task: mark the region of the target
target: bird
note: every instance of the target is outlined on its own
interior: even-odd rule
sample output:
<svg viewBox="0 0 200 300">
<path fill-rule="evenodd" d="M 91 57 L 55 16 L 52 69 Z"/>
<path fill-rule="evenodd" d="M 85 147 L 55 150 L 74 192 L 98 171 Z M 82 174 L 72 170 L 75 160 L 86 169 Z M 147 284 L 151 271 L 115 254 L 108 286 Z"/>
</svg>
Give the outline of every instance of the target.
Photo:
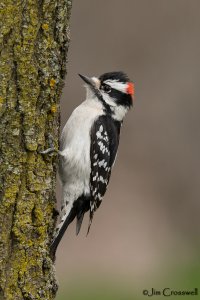
<svg viewBox="0 0 200 300">
<path fill-rule="evenodd" d="M 86 98 L 79 106 L 75 108 L 65 125 L 61 134 L 59 154 L 59 175 L 62 187 L 62 195 L 60 215 L 60 221 L 56 229 L 50 248 L 54 254 L 66 230 L 71 222 L 76 218 L 76 235 L 79 233 L 85 213 L 89 211 L 88 235 L 95 211 L 99 208 L 108 185 L 113 165 L 114 165 L 118 148 L 120 135 L 120 130 L 125 116 L 133 104 L 134 94 L 134 84 L 123 71 L 118 71 L 105 73 L 99 77 L 89 77 L 79 74 L 80 78 L 84 81 L 84 85 L 86 89 Z"/>
</svg>

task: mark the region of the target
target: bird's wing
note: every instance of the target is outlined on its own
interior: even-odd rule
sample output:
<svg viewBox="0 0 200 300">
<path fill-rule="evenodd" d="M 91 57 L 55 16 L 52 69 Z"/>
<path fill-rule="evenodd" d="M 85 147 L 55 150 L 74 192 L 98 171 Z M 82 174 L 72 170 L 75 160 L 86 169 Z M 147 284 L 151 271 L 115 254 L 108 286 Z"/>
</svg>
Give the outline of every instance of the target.
<svg viewBox="0 0 200 300">
<path fill-rule="evenodd" d="M 95 211 L 99 206 L 106 191 L 109 181 L 112 167 L 115 160 L 119 142 L 120 122 L 114 122 L 110 117 L 106 116 L 102 116 L 97 119 L 92 127 L 91 132 L 91 144 L 90 151 L 91 163 L 90 186 L 91 199 L 90 202 L 90 222 L 88 232 L 92 221 L 93 215 Z"/>
</svg>

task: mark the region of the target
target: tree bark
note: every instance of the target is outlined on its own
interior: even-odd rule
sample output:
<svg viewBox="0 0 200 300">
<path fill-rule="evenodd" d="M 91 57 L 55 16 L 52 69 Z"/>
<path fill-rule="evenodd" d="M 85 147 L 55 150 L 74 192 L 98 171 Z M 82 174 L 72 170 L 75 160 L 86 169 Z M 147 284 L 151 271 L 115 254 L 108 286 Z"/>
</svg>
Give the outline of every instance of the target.
<svg viewBox="0 0 200 300">
<path fill-rule="evenodd" d="M 31 299 L 54 299 L 57 288 L 54 271 L 53 263 L 49 255 L 49 245 L 55 225 L 55 215 L 54 211 L 55 201 L 56 167 L 56 156 L 43 156 L 39 151 L 48 147 L 48 137 L 50 133 L 57 148 L 58 146 L 60 119 L 59 101 L 66 67 L 66 58 L 69 42 L 69 20 L 72 1 L 62 0 L 28 0 L 22 1 L 2 0 L 0 4 L 0 299 L 14 300 Z"/>
</svg>

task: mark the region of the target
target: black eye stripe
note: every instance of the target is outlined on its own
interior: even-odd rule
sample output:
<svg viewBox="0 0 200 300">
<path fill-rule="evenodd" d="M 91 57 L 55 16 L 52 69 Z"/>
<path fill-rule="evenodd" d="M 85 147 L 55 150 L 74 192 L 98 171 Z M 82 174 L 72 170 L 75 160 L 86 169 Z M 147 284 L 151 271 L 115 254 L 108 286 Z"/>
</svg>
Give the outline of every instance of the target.
<svg viewBox="0 0 200 300">
<path fill-rule="evenodd" d="M 127 106 L 125 107 L 130 107 L 132 104 L 132 97 L 129 95 L 113 88 L 112 88 L 110 93 L 109 96 L 114 99 L 115 99 L 116 103 L 120 105 Z"/>
<path fill-rule="evenodd" d="M 103 83 L 100 88 L 106 92 L 108 93 L 111 92 L 112 88 L 108 85 L 104 83 Z"/>
<path fill-rule="evenodd" d="M 128 107 L 132 106 L 132 99 L 131 95 L 128 94 L 111 87 L 111 86 L 103 82 L 102 82 L 100 87 L 100 91 L 101 90 L 108 94 L 118 105 L 122 105 L 123 106 Z"/>
</svg>

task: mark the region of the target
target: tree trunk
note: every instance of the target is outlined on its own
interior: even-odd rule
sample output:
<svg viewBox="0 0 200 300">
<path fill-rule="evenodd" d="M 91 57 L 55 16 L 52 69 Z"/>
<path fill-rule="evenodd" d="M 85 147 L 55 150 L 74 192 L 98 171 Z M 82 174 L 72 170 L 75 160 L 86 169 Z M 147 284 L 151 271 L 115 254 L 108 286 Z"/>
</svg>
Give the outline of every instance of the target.
<svg viewBox="0 0 200 300">
<path fill-rule="evenodd" d="M 0 7 L 0 121 L 0 299 L 12 300 L 35 299 L 54 299 L 57 288 L 52 260 L 49 255 L 49 245 L 55 225 L 55 215 L 54 210 L 55 202 L 56 156 L 43 156 L 39 151 L 49 147 L 47 138 L 50 133 L 57 148 L 60 122 L 59 101 L 65 73 L 66 57 L 69 41 L 69 20 L 72 1 L 60 0 L 27 0 L 23 1 L 1 0 Z"/>
</svg>

